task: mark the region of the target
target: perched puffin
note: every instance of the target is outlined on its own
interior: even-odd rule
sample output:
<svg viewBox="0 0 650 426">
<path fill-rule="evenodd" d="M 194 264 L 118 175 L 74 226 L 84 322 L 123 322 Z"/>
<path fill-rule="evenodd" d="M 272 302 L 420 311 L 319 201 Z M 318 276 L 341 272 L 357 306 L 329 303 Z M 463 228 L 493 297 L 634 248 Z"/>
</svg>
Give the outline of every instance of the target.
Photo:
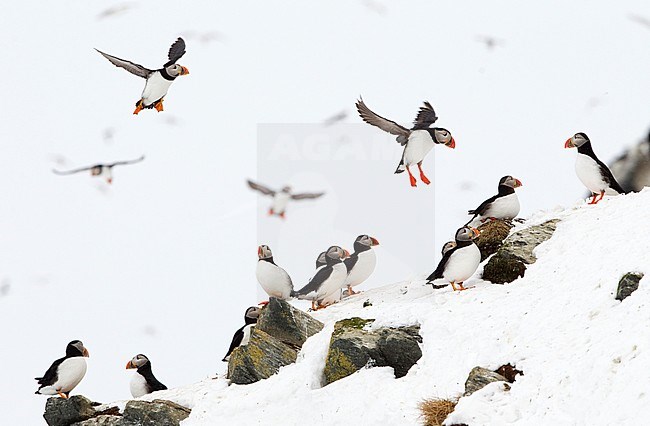
<svg viewBox="0 0 650 426">
<path fill-rule="evenodd" d="M 442 250 L 442 255 L 444 256 L 446 252 L 456 247 L 456 242 L 454 241 L 449 241 L 443 245 Z"/>
<path fill-rule="evenodd" d="M 314 199 L 322 196 L 325 192 L 315 193 L 301 193 L 293 194 L 291 191 L 291 187 L 287 186 L 283 187 L 280 191 L 273 190 L 263 185 L 254 182 L 250 180 L 246 180 L 249 187 L 265 195 L 269 195 L 273 197 L 273 202 L 268 212 L 269 215 L 276 215 L 284 219 L 287 205 L 290 199 L 291 200 Z"/>
<path fill-rule="evenodd" d="M 238 329 L 235 333 L 227 353 L 222 360 L 224 362 L 228 362 L 232 351 L 236 348 L 248 344 L 250 337 L 251 327 L 256 324 L 261 311 L 262 307 L 269 302 L 262 302 L 260 306 L 247 308 L 244 318 L 245 322 L 245 325 Z"/>
<path fill-rule="evenodd" d="M 112 168 L 116 166 L 127 165 L 138 163 L 144 160 L 144 155 L 139 158 L 134 160 L 119 161 L 107 164 L 98 164 L 86 167 L 79 168 L 66 171 L 61 171 L 54 169 L 52 170 L 55 174 L 60 175 L 68 175 L 73 174 L 84 171 L 90 170 L 91 176 L 96 177 L 104 177 L 109 185 L 113 180 L 112 172 Z"/>
<path fill-rule="evenodd" d="M 317 308 L 323 308 L 328 306 L 341 300 L 342 294 L 342 290 L 339 290 L 324 297 L 324 298 L 317 300 Z M 320 253 L 316 261 L 316 272 L 327 265 L 326 258 L 326 251 Z"/>
<path fill-rule="evenodd" d="M 499 181 L 498 190 L 498 194 L 489 198 L 479 205 L 476 209 L 467 211 L 469 215 L 474 215 L 466 225 L 472 227 L 477 227 L 484 223 L 490 219 L 512 220 L 520 213 L 520 206 L 518 198 L 514 189 L 522 186 L 521 181 L 511 176 L 504 176 Z"/>
<path fill-rule="evenodd" d="M 367 235 L 359 235 L 354 242 L 354 252 L 344 260 L 348 275 L 343 287 L 347 287 L 349 296 L 357 293 L 351 288 L 360 284 L 367 280 L 374 270 L 376 265 L 376 256 L 372 247 L 379 245 L 378 240 Z"/>
<path fill-rule="evenodd" d="M 54 361 L 42 377 L 35 378 L 40 386 L 35 394 L 52 395 L 58 394 L 61 398 L 68 398 L 69 394 L 80 382 L 86 374 L 87 368 L 85 357 L 89 357 L 88 351 L 80 340 L 73 340 L 66 346 L 66 355 Z"/>
<path fill-rule="evenodd" d="M 163 65 L 163 67 L 157 70 L 150 70 L 138 64 L 109 55 L 97 49 L 96 50 L 113 64 L 126 70 L 135 75 L 147 79 L 142 93 L 141 98 L 136 104 L 136 108 L 133 113 L 137 115 L 142 109 L 147 109 L 154 108 L 159 112 L 163 111 L 163 100 L 170 86 L 176 77 L 189 74 L 188 68 L 175 63 L 186 53 L 184 40 L 179 37 L 171 46 L 169 50 L 168 57 L 169 61 Z"/>
<path fill-rule="evenodd" d="M 166 390 L 169 388 L 156 379 L 152 372 L 151 362 L 149 360 L 144 354 L 138 354 L 131 359 L 126 365 L 126 369 L 137 369 L 132 378 L 130 385 L 130 390 L 133 397 L 137 398 L 155 391 Z"/>
<path fill-rule="evenodd" d="M 417 164 L 422 182 L 428 185 L 430 181 L 425 175 L 421 166 L 425 157 L 436 144 L 443 144 L 451 148 L 455 148 L 455 142 L 450 132 L 446 129 L 432 126 L 438 118 L 431 104 L 425 101 L 417 115 L 413 127 L 409 130 L 395 122 L 382 117 L 370 110 L 360 98 L 356 105 L 359 115 L 365 122 L 397 136 L 397 142 L 404 147 L 403 155 L 395 173 L 408 172 L 411 186 L 416 187 L 416 180 L 409 169 L 412 165 Z"/>
<path fill-rule="evenodd" d="M 265 291 L 271 297 L 275 297 L 279 299 L 286 300 L 290 298 L 293 291 L 293 286 L 291 278 L 285 270 L 274 263 L 272 251 L 267 245 L 262 245 L 258 247 L 258 261 L 256 271 L 256 276 L 259 283 Z"/>
<path fill-rule="evenodd" d="M 614 177 L 612 173 L 606 165 L 596 157 L 591 145 L 591 141 L 585 133 L 580 132 L 568 139 L 565 143 L 565 148 L 572 148 L 577 147 L 578 153 L 575 165 L 575 169 L 578 177 L 581 181 L 593 195 L 589 204 L 597 204 L 606 195 L 616 195 L 626 193 Z"/>
<path fill-rule="evenodd" d="M 319 269 L 309 283 L 299 290 L 293 293 L 295 297 L 312 301 L 312 310 L 318 310 L 317 301 L 324 299 L 331 294 L 339 290 L 344 284 L 347 277 L 347 269 L 343 261 L 344 258 L 349 256 L 349 252 L 338 246 L 332 246 L 326 252 L 326 266 Z"/>
<path fill-rule="evenodd" d="M 427 284 L 433 284 L 431 281 L 442 278 L 451 283 L 453 290 L 467 290 L 463 286 L 463 282 L 470 278 L 478 268 L 481 258 L 480 250 L 473 240 L 479 235 L 479 230 L 465 226 L 457 230 L 455 237 L 455 242 L 456 246 L 446 251 L 436 269 L 427 279 Z M 459 288 L 455 287 L 458 283 Z"/>
</svg>

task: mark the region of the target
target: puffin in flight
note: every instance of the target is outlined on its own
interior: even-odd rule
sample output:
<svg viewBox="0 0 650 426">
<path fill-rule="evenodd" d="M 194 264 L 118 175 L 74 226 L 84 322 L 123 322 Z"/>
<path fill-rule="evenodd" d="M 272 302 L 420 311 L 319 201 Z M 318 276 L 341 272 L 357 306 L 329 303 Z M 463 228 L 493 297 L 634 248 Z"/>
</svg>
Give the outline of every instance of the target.
<svg viewBox="0 0 650 426">
<path fill-rule="evenodd" d="M 592 198 L 589 204 L 597 204 L 606 195 L 612 195 L 625 194 L 626 192 L 617 181 L 607 166 L 597 158 L 593 150 L 590 139 L 585 133 L 580 132 L 568 139 L 565 143 L 565 148 L 573 148 L 577 147 L 578 153 L 575 165 L 576 175 L 592 194 Z"/>
<path fill-rule="evenodd" d="M 163 100 L 170 86 L 176 77 L 189 74 L 188 68 L 175 63 L 186 53 L 184 40 L 179 37 L 171 46 L 169 50 L 168 57 L 169 61 L 164 64 L 162 68 L 155 70 L 150 70 L 138 64 L 109 55 L 96 49 L 99 53 L 116 66 L 124 69 L 137 76 L 144 78 L 146 81 L 140 100 L 136 103 L 136 107 L 133 113 L 137 115 L 142 109 L 147 109 L 154 108 L 159 112 L 163 111 Z"/>
<path fill-rule="evenodd" d="M 427 283 L 433 285 L 433 281 L 441 278 L 451 283 L 453 290 L 466 290 L 462 283 L 472 276 L 479 266 L 481 258 L 481 254 L 479 249 L 474 240 L 479 234 L 479 230 L 465 226 L 457 230 L 455 237 L 455 242 L 456 246 L 445 252 L 435 271 L 427 278 Z"/>
<path fill-rule="evenodd" d="M 246 180 L 249 187 L 265 195 L 269 195 L 273 197 L 273 202 L 268 212 L 269 215 L 276 215 L 284 219 L 287 205 L 290 200 L 294 200 L 313 199 L 321 197 L 325 192 L 315 193 L 291 193 L 291 187 L 287 186 L 283 187 L 280 191 L 273 190 L 263 185 L 254 182 L 250 180 Z"/>
<path fill-rule="evenodd" d="M 275 264 L 272 252 L 268 245 L 260 245 L 258 248 L 258 261 L 256 271 L 256 276 L 259 283 L 269 297 L 274 297 L 282 300 L 286 300 L 290 298 L 293 292 L 293 286 L 291 278 L 284 269 Z"/>
<path fill-rule="evenodd" d="M 92 177 L 104 177 L 107 183 L 111 184 L 113 180 L 112 172 L 112 168 L 116 166 L 127 165 L 138 163 L 144 160 L 145 156 L 144 155 L 139 158 L 134 160 L 120 161 L 115 162 L 107 164 L 99 164 L 65 171 L 61 171 L 54 169 L 52 170 L 55 174 L 60 175 L 69 175 L 89 170 Z"/>
<path fill-rule="evenodd" d="M 444 128 L 432 127 L 438 118 L 433 108 L 429 102 L 425 101 L 423 107 L 421 107 L 414 121 L 414 125 L 410 130 L 392 121 L 378 115 L 369 109 L 361 98 L 356 104 L 359 115 L 365 122 L 397 136 L 396 140 L 404 149 L 401 160 L 395 172 L 396 173 L 408 172 L 411 186 L 416 187 L 416 180 L 410 170 L 410 166 L 417 164 L 422 182 L 428 185 L 430 181 L 425 175 L 422 169 L 422 163 L 425 157 L 436 144 L 443 144 L 451 148 L 455 148 L 455 142 L 450 132 Z"/>
<path fill-rule="evenodd" d="M 228 362 L 232 352 L 236 347 L 247 345 L 250 339 L 251 328 L 256 324 L 262 308 L 269 302 L 262 302 L 259 306 L 249 307 L 245 312 L 244 320 L 246 324 L 237 330 L 234 335 L 227 353 L 222 360 L 224 362 Z"/>
<path fill-rule="evenodd" d="M 351 288 L 364 282 L 374 271 L 376 264 L 376 256 L 372 247 L 379 245 L 378 240 L 368 235 L 359 235 L 354 242 L 354 251 L 349 257 L 344 260 L 348 275 L 344 285 L 348 291 L 348 295 L 358 294 Z"/>
<path fill-rule="evenodd" d="M 87 366 L 85 358 L 89 356 L 88 351 L 80 340 L 74 340 L 67 344 L 65 356 L 54 361 L 42 377 L 35 378 L 40 386 L 35 393 L 46 395 L 58 395 L 63 398 L 68 398 L 70 392 L 78 385 L 85 375 L 87 370 Z"/>
<path fill-rule="evenodd" d="M 342 260 L 349 256 L 349 252 L 338 246 L 331 246 L 326 252 L 326 265 L 318 270 L 312 279 L 301 289 L 292 294 L 299 299 L 312 300 L 312 310 L 318 310 L 317 302 L 338 291 L 343 287 L 347 278 L 347 269 Z"/>
<path fill-rule="evenodd" d="M 520 212 L 520 206 L 518 198 L 514 189 L 522 186 L 521 181 L 511 176 L 504 176 L 499 180 L 498 193 L 486 200 L 473 210 L 468 210 L 468 214 L 474 215 L 466 225 L 472 227 L 477 227 L 489 220 L 510 220 L 515 218 Z"/>
<path fill-rule="evenodd" d="M 133 397 L 137 398 L 155 391 L 165 390 L 169 389 L 163 384 L 153 375 L 152 370 L 151 363 L 148 358 L 142 354 L 138 354 L 131 359 L 126 365 L 126 369 L 136 369 L 130 383 L 130 390 Z"/>
</svg>

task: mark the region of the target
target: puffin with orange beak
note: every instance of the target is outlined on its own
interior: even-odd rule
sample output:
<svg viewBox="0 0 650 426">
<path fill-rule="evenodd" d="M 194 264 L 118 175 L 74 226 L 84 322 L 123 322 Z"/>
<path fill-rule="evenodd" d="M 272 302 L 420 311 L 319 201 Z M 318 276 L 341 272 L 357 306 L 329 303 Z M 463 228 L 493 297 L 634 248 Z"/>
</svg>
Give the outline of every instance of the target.
<svg viewBox="0 0 650 426">
<path fill-rule="evenodd" d="M 444 254 L 436 269 L 427 279 L 427 284 L 431 284 L 436 288 L 441 288 L 433 284 L 433 281 L 437 279 L 443 279 L 451 284 L 454 291 L 467 289 L 463 286 L 463 282 L 470 278 L 478 268 L 481 260 L 481 253 L 474 241 L 481 233 L 475 228 L 465 226 L 457 230 L 455 237 L 455 247 L 448 249 Z"/>
<path fill-rule="evenodd" d="M 585 133 L 580 132 L 565 141 L 565 148 L 577 148 L 578 152 L 575 165 L 576 174 L 580 180 L 592 194 L 592 198 L 589 204 L 597 204 L 606 195 L 615 195 L 627 193 L 617 181 L 608 167 L 601 161 L 596 156 L 591 145 L 591 141 Z"/>
<path fill-rule="evenodd" d="M 144 155 L 139 158 L 134 160 L 119 161 L 107 164 L 97 164 L 90 166 L 69 170 L 65 171 L 61 171 L 54 169 L 52 170 L 54 174 L 61 175 L 67 175 L 74 174 L 80 172 L 89 170 L 92 177 L 103 177 L 108 184 L 112 184 L 113 178 L 112 171 L 113 167 L 117 166 L 134 164 L 143 161 L 145 157 Z"/>
<path fill-rule="evenodd" d="M 511 176 L 505 176 L 500 179 L 498 187 L 498 193 L 484 201 L 476 209 L 467 211 L 469 215 L 474 215 L 466 225 L 472 227 L 477 227 L 489 220 L 512 220 L 520 213 L 520 205 L 515 189 L 522 186 L 521 181 Z"/>
<path fill-rule="evenodd" d="M 163 384 L 153 375 L 152 370 L 151 363 L 146 355 L 138 354 L 131 359 L 126 365 L 126 369 L 136 369 L 130 383 L 130 390 L 133 397 L 137 398 L 156 391 L 169 389 Z"/>
<path fill-rule="evenodd" d="M 168 53 L 168 62 L 164 64 L 162 68 L 155 70 L 148 69 L 138 64 L 112 56 L 96 49 L 99 53 L 116 66 L 124 69 L 137 76 L 144 78 L 146 81 L 145 86 L 140 99 L 136 104 L 136 108 L 133 113 L 137 115 L 142 109 L 149 109 L 154 108 L 159 112 L 163 111 L 163 101 L 172 83 L 177 77 L 189 74 L 188 68 L 175 63 L 186 53 L 184 40 L 179 37 L 171 46 Z"/>
<path fill-rule="evenodd" d="M 312 300 L 312 310 L 319 309 L 317 302 L 338 291 L 343 287 L 348 276 L 347 269 L 343 261 L 346 258 L 351 254 L 346 250 L 338 246 L 331 246 L 326 252 L 325 259 L 326 265 L 317 270 L 313 278 L 301 289 L 291 294 L 299 299 Z"/>
<path fill-rule="evenodd" d="M 401 160 L 395 172 L 397 174 L 407 171 L 409 176 L 411 186 L 416 187 L 416 180 L 409 167 L 413 165 L 418 167 L 421 181 L 428 185 L 430 181 L 422 170 L 422 162 L 426 156 L 436 144 L 441 144 L 453 149 L 455 145 L 454 139 L 449 131 L 443 128 L 433 126 L 438 118 L 433 108 L 426 100 L 415 118 L 413 127 L 408 129 L 375 113 L 366 106 L 361 98 L 356 104 L 359 115 L 365 122 L 397 136 L 396 141 L 404 147 Z"/>
<path fill-rule="evenodd" d="M 343 261 L 348 271 L 348 275 L 344 285 L 347 289 L 349 295 L 358 294 L 351 288 L 365 282 L 374 271 L 376 264 L 376 254 L 371 248 L 379 245 L 378 240 L 368 235 L 359 235 L 354 242 L 354 252 Z"/>
<path fill-rule="evenodd" d="M 293 292 L 293 283 L 288 273 L 274 262 L 273 253 L 268 245 L 260 245 L 258 248 L 258 261 L 256 269 L 256 277 L 260 285 L 268 295 L 270 297 L 274 297 L 283 300 L 290 299 Z"/>
<path fill-rule="evenodd" d="M 35 393 L 45 395 L 58 395 L 63 398 L 67 399 L 71 391 L 78 385 L 85 375 L 87 370 L 87 366 L 85 358 L 89 357 L 89 353 L 80 340 L 73 340 L 66 346 L 66 355 L 54 361 L 42 377 L 35 378 L 40 386 Z"/>
</svg>

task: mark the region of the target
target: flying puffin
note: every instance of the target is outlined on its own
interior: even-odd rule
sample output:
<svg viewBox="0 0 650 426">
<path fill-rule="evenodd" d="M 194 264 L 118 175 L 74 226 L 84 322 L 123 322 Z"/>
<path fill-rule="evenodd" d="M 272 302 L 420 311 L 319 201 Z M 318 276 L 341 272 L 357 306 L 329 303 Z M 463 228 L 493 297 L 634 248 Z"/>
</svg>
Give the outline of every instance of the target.
<svg viewBox="0 0 650 426">
<path fill-rule="evenodd" d="M 66 171 L 61 171 L 54 169 L 52 170 L 55 174 L 60 175 L 69 175 L 89 170 L 92 177 L 104 177 L 109 185 L 113 180 L 112 172 L 112 168 L 116 166 L 127 165 L 138 163 L 144 160 L 144 155 L 139 158 L 134 160 L 120 161 L 112 163 L 106 164 L 98 164 L 86 167 L 79 168 Z"/>
<path fill-rule="evenodd" d="M 269 302 L 262 302 L 259 306 L 249 307 L 245 312 L 244 321 L 245 319 L 245 325 L 238 329 L 235 333 L 227 353 L 222 360 L 224 362 L 228 362 L 232 352 L 236 347 L 247 345 L 250 339 L 251 328 L 256 324 L 262 308 Z"/>
<path fill-rule="evenodd" d="M 565 141 L 565 148 L 572 148 L 577 147 L 578 151 L 575 166 L 576 174 L 581 181 L 593 195 L 589 204 L 597 204 L 606 195 L 614 195 L 623 194 L 627 192 L 622 188 L 606 165 L 596 157 L 591 145 L 591 141 L 585 133 L 580 132 Z"/>
<path fill-rule="evenodd" d="M 124 69 L 135 75 L 147 79 L 142 93 L 141 98 L 136 104 L 136 108 L 133 113 L 137 115 L 142 109 L 147 109 L 154 108 L 159 112 L 163 111 L 163 101 L 170 86 L 176 77 L 189 74 L 188 68 L 175 63 L 185 54 L 185 43 L 183 39 L 179 37 L 171 46 L 169 50 L 168 57 L 169 61 L 163 65 L 163 67 L 157 70 L 150 70 L 138 64 L 109 55 L 96 49 L 99 53 L 116 66 Z"/>
<path fill-rule="evenodd" d="M 403 155 L 395 173 L 408 172 L 411 186 L 416 187 L 416 180 L 408 167 L 417 164 L 422 182 L 428 185 L 430 181 L 425 175 L 421 166 L 425 157 L 436 144 L 443 144 L 451 148 L 455 148 L 455 142 L 450 132 L 444 128 L 432 127 L 438 118 L 431 104 L 425 100 L 417 115 L 413 127 L 409 130 L 395 122 L 382 117 L 370 110 L 360 98 L 356 105 L 359 115 L 365 122 L 397 136 L 397 142 L 404 147 Z"/>
<path fill-rule="evenodd" d="M 466 225 L 472 227 L 477 227 L 491 219 L 510 220 L 515 218 L 520 213 L 520 206 L 518 198 L 514 189 L 522 186 L 521 181 L 511 176 L 504 176 L 499 181 L 498 190 L 498 194 L 491 197 L 486 200 L 473 210 L 468 210 L 468 214 L 474 215 Z"/>
<path fill-rule="evenodd" d="M 152 372 L 151 362 L 149 360 L 144 354 L 138 354 L 131 359 L 126 365 L 126 369 L 137 369 L 132 378 L 130 384 L 130 390 L 133 397 L 137 398 L 155 391 L 166 390 L 169 388 L 156 379 Z"/>
<path fill-rule="evenodd" d="M 312 301 L 312 310 L 318 310 L 317 301 L 324 299 L 331 294 L 339 290 L 344 284 L 347 277 L 347 269 L 343 263 L 343 259 L 349 256 L 349 252 L 338 246 L 331 246 L 326 252 L 326 265 L 318 270 L 312 279 L 301 289 L 293 293 L 295 297 Z"/>
<path fill-rule="evenodd" d="M 70 392 L 78 385 L 85 375 L 87 370 L 87 366 L 85 358 L 89 356 L 88 351 L 80 340 L 73 340 L 66 346 L 66 355 L 54 361 L 42 377 L 35 378 L 40 386 L 35 393 L 46 395 L 58 395 L 63 398 L 68 398 Z"/>
<path fill-rule="evenodd" d="M 446 252 L 456 247 L 456 242 L 454 241 L 449 241 L 443 245 L 442 250 L 442 255 L 444 256 Z"/>
<path fill-rule="evenodd" d="M 325 192 L 315 193 L 301 193 L 293 194 L 291 191 L 291 187 L 287 186 L 283 187 L 280 191 L 273 190 L 263 185 L 254 182 L 250 180 L 246 180 L 249 187 L 265 195 L 269 195 L 273 197 L 273 202 L 271 207 L 269 208 L 268 215 L 276 215 L 284 219 L 287 205 L 290 199 L 291 200 L 314 199 L 322 196 Z"/>
<path fill-rule="evenodd" d="M 479 230 L 465 226 L 457 230 L 455 237 L 455 242 L 456 246 L 446 251 L 436 269 L 427 279 L 427 284 L 433 284 L 432 281 L 442 278 L 451 283 L 453 290 L 467 290 L 463 286 L 463 282 L 470 278 L 478 268 L 481 258 L 480 250 L 473 240 L 479 235 Z M 455 287 L 458 283 L 459 288 Z"/>
<path fill-rule="evenodd" d="M 343 287 L 347 286 L 349 296 L 358 293 L 351 288 L 360 284 L 367 280 L 374 270 L 376 265 L 376 256 L 372 247 L 379 245 L 378 240 L 367 235 L 359 235 L 354 242 L 354 252 L 347 258 L 343 261 L 349 273 Z"/>
<path fill-rule="evenodd" d="M 275 264 L 271 249 L 266 245 L 260 245 L 258 248 L 258 261 L 256 271 L 256 276 L 259 283 L 267 294 L 271 297 L 275 297 L 279 299 L 286 300 L 290 298 L 293 291 L 293 286 L 291 278 L 284 269 Z"/>
</svg>

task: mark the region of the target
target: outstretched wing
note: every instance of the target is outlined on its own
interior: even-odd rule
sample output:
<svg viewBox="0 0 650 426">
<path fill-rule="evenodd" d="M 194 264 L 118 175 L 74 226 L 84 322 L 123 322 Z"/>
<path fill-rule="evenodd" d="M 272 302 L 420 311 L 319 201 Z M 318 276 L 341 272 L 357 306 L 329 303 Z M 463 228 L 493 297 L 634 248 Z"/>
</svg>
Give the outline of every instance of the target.
<svg viewBox="0 0 650 426">
<path fill-rule="evenodd" d="M 420 108 L 415 120 L 413 130 L 429 128 L 431 124 L 435 123 L 438 118 L 436 114 L 434 109 L 428 101 L 424 101 L 424 106 Z"/>
<path fill-rule="evenodd" d="M 318 198 L 324 195 L 326 193 L 322 192 L 320 193 L 304 193 L 292 194 L 291 197 L 293 200 L 310 199 Z"/>
<path fill-rule="evenodd" d="M 401 145 L 405 145 L 408 139 L 410 132 L 411 131 L 393 121 L 380 116 L 369 109 L 365 104 L 362 99 L 359 99 L 356 104 L 358 112 L 363 121 L 394 135 L 398 136 L 397 140 Z"/>
<path fill-rule="evenodd" d="M 144 160 L 145 158 L 145 156 L 143 155 L 137 159 L 133 160 L 120 161 L 109 164 L 107 167 L 111 167 L 121 165 L 126 165 L 138 163 Z"/>
<path fill-rule="evenodd" d="M 169 62 L 168 62 L 163 66 L 167 67 L 177 62 L 186 52 L 186 47 L 185 43 L 183 39 L 179 37 L 171 46 L 168 53 Z"/>
<path fill-rule="evenodd" d="M 262 193 L 266 195 L 275 195 L 276 192 L 269 188 L 260 184 L 254 182 L 250 180 L 247 180 L 247 185 L 248 183 L 249 187 Z"/>
<path fill-rule="evenodd" d="M 108 60 L 113 64 L 126 70 L 135 75 L 146 79 L 153 71 L 146 68 L 138 64 L 112 56 L 96 49 L 95 50 L 97 51 Z"/>
<path fill-rule="evenodd" d="M 55 170 L 57 169 L 52 169 L 52 172 L 58 175 L 67 175 L 74 174 L 80 172 L 89 170 L 97 166 L 86 166 L 88 167 L 84 167 L 65 171 Z"/>
</svg>

